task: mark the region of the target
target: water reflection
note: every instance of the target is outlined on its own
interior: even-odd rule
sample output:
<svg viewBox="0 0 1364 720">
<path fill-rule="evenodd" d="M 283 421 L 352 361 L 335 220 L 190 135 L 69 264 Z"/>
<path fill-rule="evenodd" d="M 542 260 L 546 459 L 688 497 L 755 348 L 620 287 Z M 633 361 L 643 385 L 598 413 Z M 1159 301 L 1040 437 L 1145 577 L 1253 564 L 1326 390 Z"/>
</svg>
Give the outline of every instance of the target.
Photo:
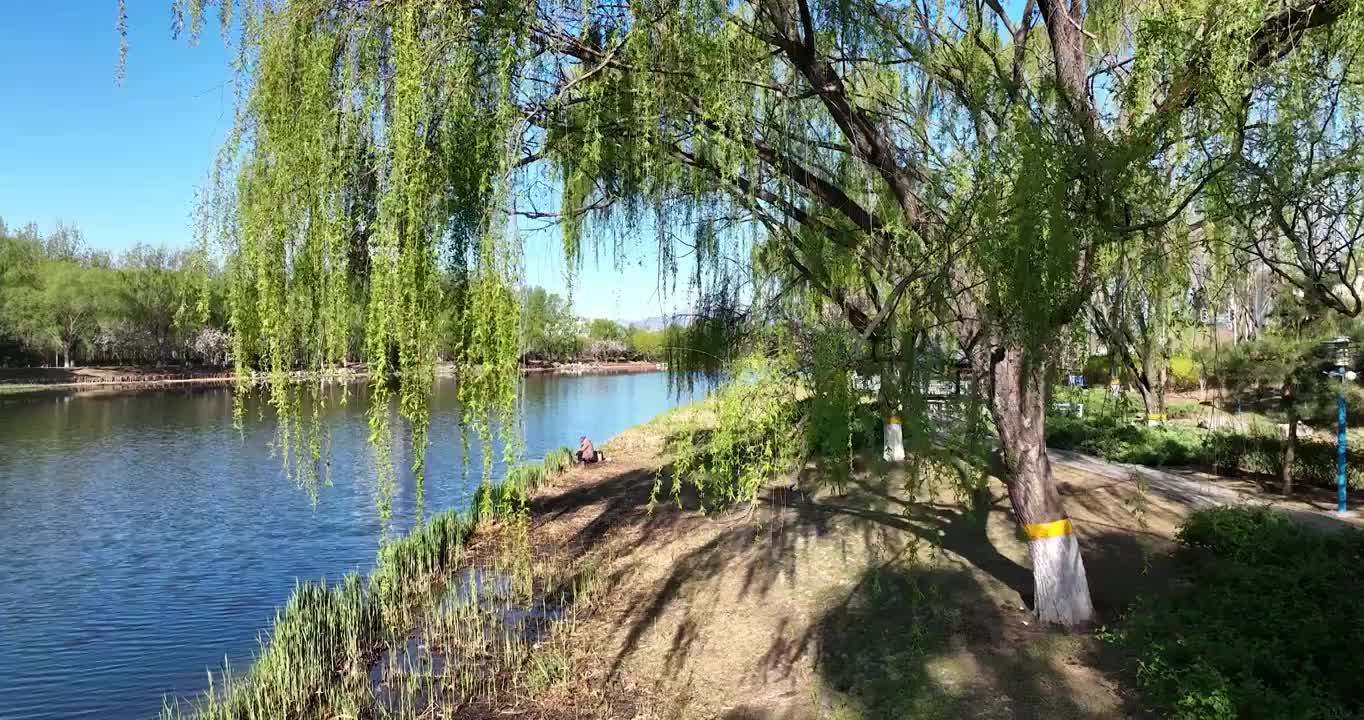
<svg viewBox="0 0 1364 720">
<path fill-rule="evenodd" d="M 83 396 L 47 395 L 0 397 L 0 648 L 0 716 L 16 720 L 87 717 L 132 718 L 155 716 L 163 694 L 190 695 L 205 685 L 205 670 L 228 658 L 239 668 L 248 664 L 258 636 L 297 579 L 340 578 L 348 569 L 370 567 L 382 531 L 376 507 L 379 491 L 367 434 L 364 391 L 355 386 L 346 405 L 330 401 L 324 419 L 330 435 L 331 486 L 322 488 L 315 505 L 307 492 L 283 479 L 279 455 L 272 453 L 273 426 L 258 399 L 248 406 L 242 432 L 232 429 L 232 393 L 226 388 Z M 599 442 L 676 404 L 664 374 L 526 378 L 521 399 L 525 455 L 533 459 L 586 433 Z M 466 505 L 478 480 L 481 460 L 476 443 L 466 458 L 458 432 L 459 409 L 453 384 L 441 381 L 434 399 L 425 498 L 427 512 Z M 399 531 L 415 517 L 415 492 L 409 470 L 411 448 L 396 441 L 393 455 L 399 473 L 392 514 Z"/>
</svg>

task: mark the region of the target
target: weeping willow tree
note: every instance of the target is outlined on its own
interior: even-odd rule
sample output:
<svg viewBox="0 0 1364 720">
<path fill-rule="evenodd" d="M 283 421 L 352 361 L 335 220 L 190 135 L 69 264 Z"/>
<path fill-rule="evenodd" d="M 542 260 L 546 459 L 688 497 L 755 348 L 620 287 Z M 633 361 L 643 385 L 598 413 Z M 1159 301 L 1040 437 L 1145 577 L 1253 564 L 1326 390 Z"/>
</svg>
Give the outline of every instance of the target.
<svg viewBox="0 0 1364 720">
<path fill-rule="evenodd" d="M 491 432 L 513 424 L 518 305 L 509 289 L 517 276 L 518 239 L 506 231 L 504 200 L 511 192 L 516 133 L 521 125 L 515 91 L 526 36 L 519 8 L 457 4 L 324 2 L 240 3 L 220 5 L 222 32 L 237 28 L 238 101 L 235 124 L 216 166 L 202 221 L 205 238 L 221 241 L 232 260 L 231 316 L 236 367 L 243 391 L 253 372 L 264 373 L 278 421 L 279 447 L 286 466 L 305 482 L 316 482 L 322 446 L 318 419 L 328 396 L 319 389 L 358 349 L 371 377 L 370 439 L 377 451 L 385 516 L 394 484 L 391 446 L 399 417 L 410 435 L 419 505 L 436 350 L 453 335 L 465 423 L 491 447 Z M 198 34 L 209 3 L 176 3 L 176 27 Z M 303 398 L 310 397 L 311 417 L 302 417 Z M 295 376 L 299 370 L 313 371 L 306 383 Z"/>
<path fill-rule="evenodd" d="M 537 0 L 430 1 L 284 0 L 220 4 L 222 27 L 240 27 L 238 124 L 220 166 L 216 233 L 241 257 L 232 296 L 242 369 L 265 368 L 282 418 L 296 406 L 288 370 L 336 367 L 345 346 L 342 317 L 364 306 L 364 356 L 375 376 L 374 438 L 384 448 L 392 432 L 382 408 L 395 395 L 418 448 L 423 447 L 430 382 L 438 247 L 449 243 L 467 251 L 468 289 L 457 323 L 473 329 L 460 357 L 461 397 L 476 428 L 503 427 L 514 398 L 515 309 L 504 289 L 516 279 L 519 251 L 508 217 L 554 218 L 570 261 L 652 233 L 664 268 L 685 252 L 697 256 L 699 315 L 731 320 L 699 324 L 714 342 L 732 342 L 738 306 L 767 289 L 797 286 L 834 310 L 880 370 L 887 431 L 900 407 L 895 374 L 926 329 L 951 327 L 996 428 L 1015 515 L 1030 538 L 1038 614 L 1047 621 L 1078 625 L 1093 615 L 1079 547 L 1052 478 L 1043 443 L 1048 370 L 1057 341 L 1102 284 L 1114 244 L 1154 242 L 1243 151 L 1264 102 L 1275 103 L 1284 69 L 1304 75 L 1302 57 L 1322 52 L 1350 79 L 1340 93 L 1357 93 L 1361 8 L 1354 0 L 1027 1 L 1008 10 L 995 0 Z M 731 266 L 734 257 L 771 271 L 744 290 Z M 177 3 L 191 32 L 202 25 L 209 2 Z M 1168 148 L 1182 142 L 1199 148 L 1162 170 Z M 726 352 L 686 353 L 678 362 L 724 363 Z"/>
<path fill-rule="evenodd" d="M 1092 328 L 1105 345 L 1110 356 L 1131 378 L 1141 396 L 1148 425 L 1159 425 L 1166 419 L 1165 389 L 1168 381 L 1169 363 L 1173 345 L 1192 323 L 1189 302 L 1192 285 L 1192 240 L 1187 223 L 1174 222 L 1162 229 L 1158 243 L 1143 238 L 1132 247 L 1123 242 L 1117 243 L 1108 261 L 1111 265 L 1104 281 L 1099 283 L 1087 310 Z"/>
</svg>

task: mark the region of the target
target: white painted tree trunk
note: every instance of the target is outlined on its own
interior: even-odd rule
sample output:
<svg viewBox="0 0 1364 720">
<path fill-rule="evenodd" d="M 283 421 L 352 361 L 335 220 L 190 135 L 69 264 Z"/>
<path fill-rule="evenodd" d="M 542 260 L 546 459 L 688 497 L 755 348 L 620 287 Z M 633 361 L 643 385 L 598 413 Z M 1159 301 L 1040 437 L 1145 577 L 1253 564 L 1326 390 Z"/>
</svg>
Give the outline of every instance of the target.
<svg viewBox="0 0 1364 720">
<path fill-rule="evenodd" d="M 899 418 L 893 417 L 883 420 L 883 459 L 888 462 L 904 462 L 905 456 L 902 427 Z"/>
<path fill-rule="evenodd" d="M 987 366 L 991 383 L 990 410 L 1000 437 L 1000 446 L 1011 504 L 1028 537 L 1034 576 L 1034 605 L 1039 621 L 1072 627 L 1085 625 L 1092 621 L 1094 613 L 1079 545 L 1052 474 L 1045 447 L 1046 395 L 1045 365 L 1039 360 L 1027 358 L 1021 349 L 1007 348 L 1001 353 L 993 353 Z"/>
<path fill-rule="evenodd" d="M 1032 539 L 1029 544 L 1034 576 L 1036 613 L 1041 622 L 1058 624 L 1069 627 L 1081 626 L 1092 622 L 1094 611 L 1078 541 L 1073 531 L 1048 537 Z"/>
</svg>

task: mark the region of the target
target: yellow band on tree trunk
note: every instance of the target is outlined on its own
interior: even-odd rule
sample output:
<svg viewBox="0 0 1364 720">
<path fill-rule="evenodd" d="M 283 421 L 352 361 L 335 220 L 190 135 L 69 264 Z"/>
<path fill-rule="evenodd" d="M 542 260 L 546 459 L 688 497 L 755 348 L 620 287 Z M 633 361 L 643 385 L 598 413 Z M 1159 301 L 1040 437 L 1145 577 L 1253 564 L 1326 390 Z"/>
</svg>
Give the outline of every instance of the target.
<svg viewBox="0 0 1364 720">
<path fill-rule="evenodd" d="M 1036 524 L 1028 524 L 1024 526 L 1025 532 L 1031 540 L 1037 540 L 1073 534 L 1074 532 L 1071 520 L 1067 518 L 1051 522 Z"/>
<path fill-rule="evenodd" d="M 1148 414 L 1147 418 L 1150 420 L 1165 420 L 1167 415 L 1163 414 Z"/>
<path fill-rule="evenodd" d="M 885 420 L 885 424 L 892 425 L 899 425 L 901 421 L 899 417 L 891 415 L 893 416 L 888 416 Z"/>
</svg>

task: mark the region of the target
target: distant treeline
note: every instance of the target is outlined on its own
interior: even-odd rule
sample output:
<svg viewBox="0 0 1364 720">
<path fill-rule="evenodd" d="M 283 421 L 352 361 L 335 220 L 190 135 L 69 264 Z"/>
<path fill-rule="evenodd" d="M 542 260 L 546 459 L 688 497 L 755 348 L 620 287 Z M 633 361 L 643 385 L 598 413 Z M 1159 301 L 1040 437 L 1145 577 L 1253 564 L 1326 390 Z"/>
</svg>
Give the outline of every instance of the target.
<svg viewBox="0 0 1364 720">
<path fill-rule="evenodd" d="M 100 364 L 226 364 L 230 342 L 227 334 L 226 285 L 221 268 L 200 253 L 139 244 L 119 254 L 89 248 L 79 228 L 62 224 L 45 236 L 32 224 L 12 230 L 0 219 L 0 366 Z"/>
<path fill-rule="evenodd" d="M 668 344 L 667 338 L 681 331 L 677 325 L 656 329 L 629 326 L 607 319 L 586 319 L 576 316 L 568 299 L 539 287 L 531 287 L 523 294 L 523 322 L 522 361 L 623 360 L 661 360 Z"/>
<path fill-rule="evenodd" d="M 43 365 L 185 365 L 225 366 L 231 362 L 227 275 L 221 261 L 194 250 L 137 245 L 119 254 L 90 248 L 79 228 L 63 224 L 44 236 L 33 223 L 12 230 L 0 218 L 0 367 Z M 567 299 L 537 286 L 522 291 L 522 360 L 529 361 L 614 360 L 661 360 L 671 328 L 654 329 L 626 326 L 611 320 L 578 318 Z"/>
</svg>

